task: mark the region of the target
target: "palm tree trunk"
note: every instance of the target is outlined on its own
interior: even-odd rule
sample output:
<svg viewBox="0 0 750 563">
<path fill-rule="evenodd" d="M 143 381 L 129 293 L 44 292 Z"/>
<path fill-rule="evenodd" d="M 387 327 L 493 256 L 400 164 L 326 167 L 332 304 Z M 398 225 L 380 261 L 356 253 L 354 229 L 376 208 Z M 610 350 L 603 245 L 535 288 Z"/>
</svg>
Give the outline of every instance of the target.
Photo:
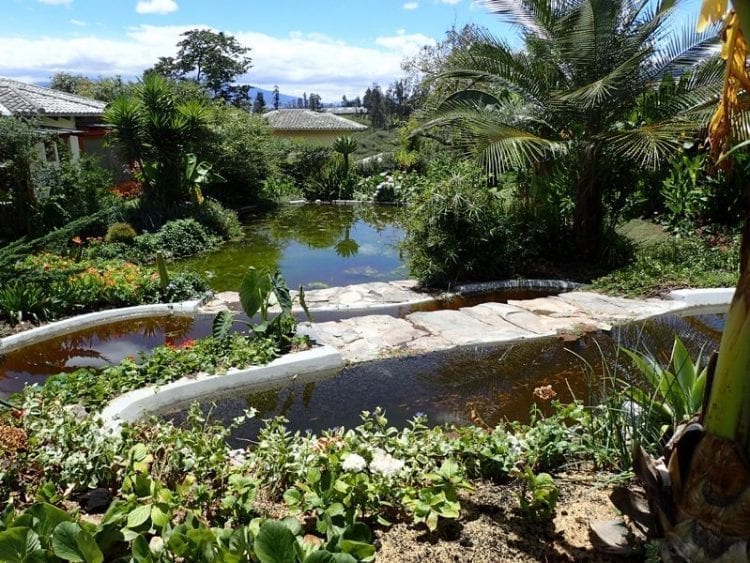
<svg viewBox="0 0 750 563">
<path fill-rule="evenodd" d="M 582 253 L 584 258 L 597 260 L 600 256 L 602 248 L 602 237 L 604 225 L 604 208 L 602 198 L 602 188 L 597 169 L 596 147 L 591 144 L 586 147 L 580 161 L 579 180 L 576 187 L 575 198 L 575 206 L 573 220 L 573 232 L 576 249 Z"/>
</svg>

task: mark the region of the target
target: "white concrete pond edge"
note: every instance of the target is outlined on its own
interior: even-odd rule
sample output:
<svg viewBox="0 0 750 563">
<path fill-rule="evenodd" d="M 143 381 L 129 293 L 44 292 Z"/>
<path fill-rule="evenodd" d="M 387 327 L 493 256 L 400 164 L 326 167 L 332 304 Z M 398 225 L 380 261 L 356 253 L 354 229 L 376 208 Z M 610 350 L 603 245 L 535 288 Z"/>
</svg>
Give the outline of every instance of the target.
<svg viewBox="0 0 750 563">
<path fill-rule="evenodd" d="M 342 356 L 330 346 L 319 346 L 309 350 L 287 354 L 276 359 L 266 365 L 254 366 L 244 369 L 230 369 L 224 374 L 215 375 L 201 374 L 183 378 L 163 386 L 151 386 L 128 392 L 112 400 L 100 413 L 105 427 L 115 429 L 125 422 L 131 422 L 193 401 L 222 395 L 240 388 L 245 392 L 260 391 L 278 387 L 283 384 L 299 379 L 303 379 L 308 375 L 329 372 L 343 368 Z"/>
<path fill-rule="evenodd" d="M 263 366 L 255 366 L 241 370 L 231 369 L 224 374 L 216 375 L 200 374 L 182 378 L 166 385 L 147 387 L 128 392 L 114 399 L 100 412 L 106 428 L 117 429 L 124 422 L 131 422 L 193 401 L 222 395 L 236 390 L 257 391 L 276 388 L 294 381 L 318 379 L 345 366 L 345 361 L 340 351 L 330 345 L 321 345 L 309 350 L 287 354 Z M 19 333 L 0 340 L 0 353 L 39 341 L 87 328 L 118 321 L 161 315 L 197 316 L 201 311 L 202 299 L 178 303 L 147 305 L 104 311 L 82 315 Z M 674 290 L 666 295 L 662 303 L 672 303 L 665 312 L 684 314 L 692 312 L 706 312 L 708 308 L 723 311 L 731 302 L 734 292 L 733 288 Z M 527 339 L 508 334 L 490 344 L 501 344 Z M 315 340 L 316 330 L 314 325 L 300 328 L 300 333 L 306 333 Z M 660 315 L 652 313 L 638 316 L 638 320 Z M 462 346 L 473 346 L 476 342 L 466 341 Z M 552 333 L 534 335 L 538 337 L 549 337 Z M 382 308 L 374 303 L 373 310 Z"/>
<path fill-rule="evenodd" d="M 142 305 L 101 311 L 80 315 L 31 329 L 0 339 L 0 354 L 23 347 L 36 342 L 42 341 L 85 329 L 115 322 L 158 316 L 178 315 L 183 316 L 195 316 L 200 310 L 204 299 L 198 299 L 175 303 Z"/>
</svg>

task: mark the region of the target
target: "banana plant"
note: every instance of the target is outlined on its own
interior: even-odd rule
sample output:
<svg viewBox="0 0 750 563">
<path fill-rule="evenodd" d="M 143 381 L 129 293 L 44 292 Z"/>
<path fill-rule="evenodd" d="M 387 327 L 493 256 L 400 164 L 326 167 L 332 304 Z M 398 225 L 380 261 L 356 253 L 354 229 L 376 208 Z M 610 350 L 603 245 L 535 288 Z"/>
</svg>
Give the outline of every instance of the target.
<svg viewBox="0 0 750 563">
<path fill-rule="evenodd" d="M 225 178 L 212 170 L 212 164 L 204 161 L 199 162 L 197 157 L 194 153 L 190 153 L 184 156 L 184 180 L 187 185 L 187 189 L 194 204 L 201 205 L 205 199 L 202 192 L 202 186 L 217 183 L 221 183 L 226 182 Z"/>
<path fill-rule="evenodd" d="M 237 320 L 230 311 L 222 311 L 218 313 L 213 322 L 212 330 L 215 340 L 223 340 L 228 337 L 232 327 L 235 323 L 243 324 L 253 335 L 272 336 L 285 340 L 290 340 L 296 328 L 296 319 L 293 313 L 294 300 L 284 279 L 280 272 L 271 273 L 268 269 L 257 269 L 251 266 L 242 279 L 239 291 L 241 306 L 249 321 Z M 312 319 L 306 304 L 304 290 L 300 285 L 297 298 L 308 320 Z M 280 312 L 272 317 L 269 312 L 274 302 L 279 306 Z M 252 320 L 258 314 L 259 322 L 254 324 Z"/>
<path fill-rule="evenodd" d="M 746 217 L 740 253 L 740 277 L 727 317 L 715 362 L 710 362 L 706 377 L 706 396 L 701 409 L 692 420 L 679 426 L 660 458 L 654 459 L 640 447 L 635 453 L 635 471 L 646 493 L 621 488 L 615 491 L 612 498 L 617 507 L 630 518 L 631 528 L 658 542 L 661 559 L 671 561 L 749 561 L 750 532 L 750 217 Z M 748 116 L 744 102 L 750 89 L 750 74 L 747 67 L 748 49 L 745 37 L 750 37 L 750 2 L 736 0 L 732 2 L 734 8 L 725 16 L 728 0 L 704 0 L 700 26 L 724 18 L 723 45 L 722 55 L 726 62 L 723 92 L 709 126 L 709 142 L 712 156 L 720 166 L 739 141 L 748 134 Z M 592 538 L 609 553 L 627 553 L 632 547 L 628 542 L 628 529 L 621 523 L 592 523 Z"/>
</svg>

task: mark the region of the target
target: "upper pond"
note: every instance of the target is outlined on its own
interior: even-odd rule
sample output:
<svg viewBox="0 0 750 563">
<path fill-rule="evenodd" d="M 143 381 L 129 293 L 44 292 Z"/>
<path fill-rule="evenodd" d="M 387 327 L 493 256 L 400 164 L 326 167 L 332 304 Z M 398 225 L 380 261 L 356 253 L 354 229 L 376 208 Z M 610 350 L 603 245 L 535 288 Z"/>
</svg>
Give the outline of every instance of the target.
<svg viewBox="0 0 750 563">
<path fill-rule="evenodd" d="M 192 270 L 206 275 L 212 288 L 218 291 L 236 291 L 248 266 L 263 267 L 280 270 L 291 288 L 301 285 L 307 289 L 409 278 L 408 270 L 401 259 L 398 246 L 403 237 L 403 230 L 400 225 L 403 209 L 395 206 L 361 205 L 329 205 L 307 204 L 296 206 L 285 206 L 270 213 L 248 219 L 244 227 L 244 239 L 226 244 L 216 251 L 175 264 L 174 268 Z"/>
</svg>

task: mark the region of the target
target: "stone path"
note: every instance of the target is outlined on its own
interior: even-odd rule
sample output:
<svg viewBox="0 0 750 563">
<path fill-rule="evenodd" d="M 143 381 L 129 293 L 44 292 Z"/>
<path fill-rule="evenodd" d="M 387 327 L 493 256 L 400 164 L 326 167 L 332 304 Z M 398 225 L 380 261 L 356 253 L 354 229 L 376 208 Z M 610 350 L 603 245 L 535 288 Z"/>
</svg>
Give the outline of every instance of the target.
<svg viewBox="0 0 750 563">
<path fill-rule="evenodd" d="M 511 343 L 523 340 L 569 334 L 576 335 L 595 330 L 607 330 L 615 325 L 687 309 L 691 305 L 684 301 L 653 299 L 639 300 L 605 296 L 591 292 L 581 291 L 527 300 L 510 300 L 507 304 L 489 302 L 471 307 L 415 312 L 409 312 L 411 305 L 433 302 L 442 297 L 415 291 L 415 282 L 408 280 L 386 283 L 380 282 L 305 292 L 310 312 L 333 311 L 338 313 L 337 320 L 301 324 L 301 328 L 317 341 L 336 348 L 346 362 L 353 363 L 404 354 L 416 354 L 459 347 Z M 203 309 L 211 312 L 224 308 L 239 310 L 239 299 L 237 293 L 221 293 Z"/>
<path fill-rule="evenodd" d="M 356 312 L 373 312 L 434 302 L 438 296 L 415 290 L 417 284 L 416 280 L 400 280 L 388 282 L 377 282 L 305 291 L 305 300 L 310 312 L 322 311 L 339 312 L 345 314 Z M 204 310 L 208 312 L 215 312 L 222 309 L 227 309 L 237 312 L 241 311 L 238 292 L 222 292 L 215 295 L 214 299 L 204 306 Z M 301 310 L 297 305 L 296 309 Z M 296 291 L 291 292 L 296 295 Z"/>
</svg>

